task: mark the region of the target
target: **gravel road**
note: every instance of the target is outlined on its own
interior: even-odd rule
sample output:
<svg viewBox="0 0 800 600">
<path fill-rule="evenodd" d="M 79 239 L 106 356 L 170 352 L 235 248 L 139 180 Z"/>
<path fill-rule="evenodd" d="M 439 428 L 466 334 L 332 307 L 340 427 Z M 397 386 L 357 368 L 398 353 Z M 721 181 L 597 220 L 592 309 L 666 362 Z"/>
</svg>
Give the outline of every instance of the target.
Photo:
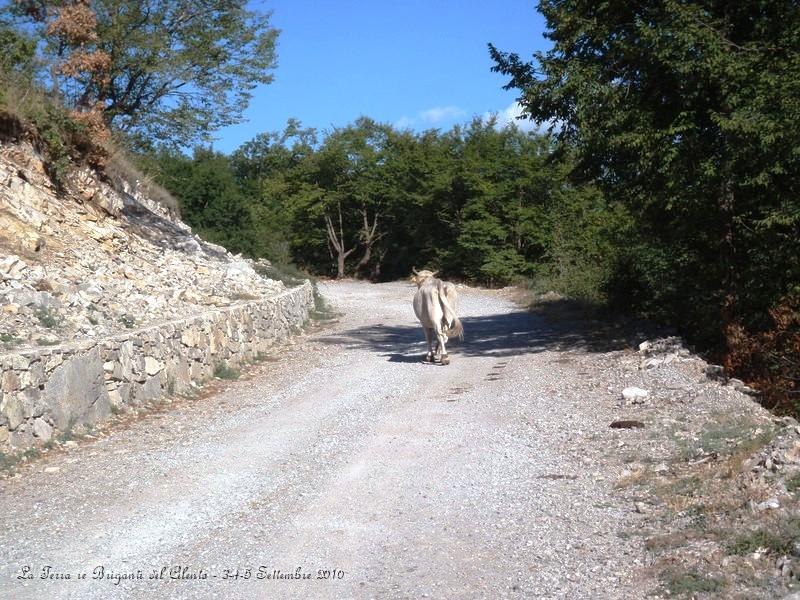
<svg viewBox="0 0 800 600">
<path fill-rule="evenodd" d="M 342 315 L 336 323 L 309 331 L 275 353 L 278 358 L 217 393 L 144 418 L 99 439 L 37 461 L 17 478 L 0 481 L 0 598 L 566 598 L 644 598 L 654 585 L 647 572 L 641 536 L 630 535 L 642 518 L 618 494 L 614 484 L 624 465 L 616 453 L 609 424 L 618 409 L 602 382 L 603 367 L 590 368 L 601 352 L 587 348 L 565 331 L 556 331 L 497 292 L 461 288 L 460 307 L 466 339 L 450 346 L 451 366 L 423 365 L 424 337 L 410 306 L 415 288 L 406 283 L 372 284 L 344 282 L 321 284 L 322 292 Z M 595 381 L 589 387 L 575 383 L 585 380 L 589 368 Z M 52 579 L 40 579 L 47 565 Z"/>
</svg>

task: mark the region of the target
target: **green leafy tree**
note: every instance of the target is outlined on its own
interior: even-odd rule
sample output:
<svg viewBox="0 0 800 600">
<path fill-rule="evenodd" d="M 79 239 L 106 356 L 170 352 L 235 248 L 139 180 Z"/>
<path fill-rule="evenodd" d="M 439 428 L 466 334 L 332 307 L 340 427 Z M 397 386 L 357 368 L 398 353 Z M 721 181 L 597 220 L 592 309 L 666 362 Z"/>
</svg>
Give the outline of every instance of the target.
<svg viewBox="0 0 800 600">
<path fill-rule="evenodd" d="M 690 334 L 708 341 L 719 340 L 730 324 L 742 322 L 755 327 L 768 322 L 767 309 L 798 287 L 800 267 L 795 259 L 800 248 L 797 176 L 800 158 L 800 131 L 796 126 L 800 108 L 800 8 L 795 2 L 722 3 L 706 1 L 608 2 L 544 0 L 538 5 L 546 18 L 553 48 L 528 62 L 490 46 L 497 70 L 511 77 L 508 87 L 520 89 L 520 101 L 530 117 L 541 123 L 555 123 L 558 138 L 577 149 L 577 176 L 600 184 L 608 197 L 623 202 L 636 222 L 636 235 L 627 240 L 626 256 L 620 257 L 619 276 L 611 294 L 649 313 L 681 322 Z"/>
<path fill-rule="evenodd" d="M 39 0 L 18 0 L 10 4 L 18 18 L 40 24 L 39 33 L 50 42 L 42 46 L 46 56 L 55 63 L 66 61 L 75 67 L 68 82 L 60 81 L 67 104 L 91 106 L 102 102 L 107 125 L 145 143 L 152 140 L 185 146 L 202 139 L 211 131 L 240 121 L 255 86 L 271 82 L 275 59 L 276 30 L 269 25 L 269 15 L 249 10 L 245 0 L 89 0 L 82 2 Z M 70 40 L 76 22 L 84 21 L 85 14 L 93 14 L 95 35 Z M 104 77 L 99 77 L 80 60 L 90 56 L 105 58 Z M 47 38 L 53 31 L 61 35 Z"/>
<path fill-rule="evenodd" d="M 417 135 L 409 131 L 392 131 L 387 136 L 380 173 L 379 184 L 383 202 L 381 217 L 382 228 L 385 234 L 376 244 L 376 256 L 369 270 L 369 276 L 374 279 L 385 277 L 391 278 L 408 276 L 414 266 L 433 266 L 436 249 L 443 243 L 442 236 L 444 232 L 436 215 L 432 200 L 435 190 L 442 186 L 447 177 L 451 162 L 445 155 L 441 137 L 436 130 Z"/>
<path fill-rule="evenodd" d="M 158 180 L 179 200 L 182 217 L 204 238 L 224 246 L 234 252 L 243 252 L 253 256 L 258 254 L 259 242 L 250 217 L 247 199 L 238 184 L 229 158 L 223 154 L 206 149 L 197 148 L 192 158 L 171 150 L 162 150 L 155 160 L 159 166 Z"/>
<path fill-rule="evenodd" d="M 543 251 L 541 234 L 546 226 L 541 216 L 548 197 L 548 191 L 553 184 L 552 167 L 546 163 L 551 150 L 547 137 L 534 133 L 526 133 L 513 126 L 498 128 L 495 120 L 474 119 L 466 128 L 457 127 L 444 136 L 449 147 L 448 155 L 454 158 L 447 189 L 440 193 L 445 210 L 438 210 L 444 228 L 449 228 L 451 241 L 442 248 L 439 254 L 440 263 L 447 269 L 454 269 L 467 278 L 494 284 L 503 284 L 533 273 L 534 265 L 541 259 Z"/>
<path fill-rule="evenodd" d="M 251 219 L 257 241 L 256 245 L 257 256 L 264 256 L 279 263 L 288 263 L 297 258 L 292 255 L 291 245 L 293 217 L 290 199 L 296 197 L 304 187 L 305 173 L 317 145 L 317 134 L 313 128 L 303 128 L 299 121 L 290 118 L 284 131 L 260 134 L 236 150 L 231 157 L 231 164 L 243 193 L 248 199 Z"/>
<path fill-rule="evenodd" d="M 373 251 L 386 232 L 381 225 L 389 197 L 382 179 L 389 128 L 362 117 L 353 125 L 335 130 L 328 135 L 317 151 L 304 166 L 293 173 L 302 184 L 296 185 L 291 202 L 296 224 L 293 247 L 309 259 L 312 253 L 319 261 L 320 241 L 319 230 L 324 231 L 325 246 L 334 266 L 336 277 L 343 277 L 347 272 L 348 259 L 361 254 L 352 270 L 363 275 L 376 257 Z M 315 230 L 309 230 L 309 223 L 317 225 Z"/>
<path fill-rule="evenodd" d="M 233 248 L 281 262 L 291 260 L 314 272 L 379 279 L 408 276 L 413 266 L 439 268 L 444 276 L 499 284 L 535 274 L 561 285 L 577 272 L 583 276 L 583 285 L 569 288 L 585 295 L 600 275 L 588 276 L 598 251 L 588 240 L 589 232 L 604 231 L 602 196 L 589 186 L 568 185 L 564 160 L 554 156 L 549 137 L 478 119 L 445 132 L 434 130 L 414 134 L 363 118 L 348 126 L 331 131 L 319 142 L 315 132 L 292 120 L 282 132 L 262 133 L 228 157 L 202 150 L 191 158 L 165 150 L 156 160 L 162 181 L 181 201 L 183 213 L 193 226 Z"/>
<path fill-rule="evenodd" d="M 36 42 L 32 37 L 17 29 L 6 19 L 0 18 L 0 73 L 6 80 L 11 76 L 23 77 L 27 81 L 33 76 L 36 66 L 35 60 Z"/>
</svg>

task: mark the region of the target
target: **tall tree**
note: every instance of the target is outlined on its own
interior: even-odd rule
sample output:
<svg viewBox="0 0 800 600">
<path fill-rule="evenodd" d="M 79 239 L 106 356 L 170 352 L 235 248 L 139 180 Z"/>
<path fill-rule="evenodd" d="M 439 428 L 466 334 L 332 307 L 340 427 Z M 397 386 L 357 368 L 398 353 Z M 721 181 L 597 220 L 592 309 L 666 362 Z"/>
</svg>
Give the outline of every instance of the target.
<svg viewBox="0 0 800 600">
<path fill-rule="evenodd" d="M 0 73 L 4 78 L 11 76 L 22 77 L 24 81 L 31 78 L 35 70 L 36 41 L 30 36 L 14 27 L 5 17 L 0 17 Z"/>
<path fill-rule="evenodd" d="M 55 33 L 60 34 L 43 47 L 46 55 L 55 62 L 75 66 L 69 72 L 69 82 L 61 85 L 66 102 L 74 106 L 102 103 L 106 125 L 134 136 L 186 146 L 203 139 L 209 132 L 240 121 L 255 86 L 271 82 L 275 59 L 275 43 L 278 31 L 269 25 L 269 15 L 249 10 L 245 0 L 9 0 L 19 18 L 38 22 L 43 37 Z M 89 13 L 94 21 L 94 34 L 75 36 L 77 27 Z M 86 57 L 103 57 L 103 76 L 98 78 L 96 68 L 87 68 Z"/>
<path fill-rule="evenodd" d="M 244 144 L 231 155 L 231 164 L 243 193 L 250 199 L 250 217 L 256 230 L 258 253 L 280 263 L 288 263 L 300 257 L 292 256 L 291 247 L 293 216 L 291 199 L 297 196 L 306 183 L 305 175 L 317 146 L 317 132 L 311 128 L 304 128 L 298 120 L 290 119 L 283 131 L 259 134 L 252 140 Z"/>
<path fill-rule="evenodd" d="M 259 248 L 259 241 L 249 214 L 247 199 L 238 184 L 228 157 L 220 153 L 198 147 L 191 158 L 173 150 L 163 149 L 156 158 L 159 166 L 158 180 L 179 200 L 182 217 L 202 236 L 210 241 L 224 245 L 233 252 L 244 252 L 254 256 Z"/>
<path fill-rule="evenodd" d="M 360 118 L 353 125 L 335 130 L 329 134 L 313 161 L 314 169 L 308 172 L 308 182 L 316 192 L 309 194 L 307 187 L 305 199 L 316 205 L 316 212 L 323 218 L 329 250 L 336 266 L 336 277 L 343 277 L 347 270 L 347 259 L 361 248 L 363 254 L 354 269 L 363 275 L 371 260 L 377 258 L 373 253 L 374 246 L 386 233 L 379 226 L 386 208 L 387 200 L 381 174 L 386 159 L 385 152 L 389 129 L 366 118 Z"/>
<path fill-rule="evenodd" d="M 529 116 L 540 123 L 553 122 L 558 139 L 577 148 L 579 160 L 577 174 L 604 187 L 607 197 L 623 201 L 635 217 L 639 236 L 628 240 L 630 249 L 618 295 L 653 314 L 680 320 L 696 335 L 719 339 L 727 326 L 742 320 L 768 322 L 767 309 L 800 282 L 800 266 L 788 256 L 800 253 L 797 171 L 800 166 L 800 130 L 795 126 L 800 112 L 800 6 L 794 1 L 718 2 L 709 0 L 644 2 L 572 0 L 542 0 L 538 6 L 546 18 L 553 48 L 528 62 L 490 46 L 497 70 L 512 77 L 507 87 L 520 90 L 520 101 Z"/>
</svg>

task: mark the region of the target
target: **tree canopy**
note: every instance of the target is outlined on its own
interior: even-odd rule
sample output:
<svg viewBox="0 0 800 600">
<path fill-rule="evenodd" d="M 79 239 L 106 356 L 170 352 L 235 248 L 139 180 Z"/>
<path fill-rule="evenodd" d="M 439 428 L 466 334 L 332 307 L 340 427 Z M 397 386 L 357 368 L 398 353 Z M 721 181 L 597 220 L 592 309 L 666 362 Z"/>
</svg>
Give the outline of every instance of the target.
<svg viewBox="0 0 800 600">
<path fill-rule="evenodd" d="M 413 266 L 430 266 L 451 277 L 504 285 L 525 276 L 560 277 L 567 287 L 568 272 L 580 279 L 595 271 L 583 257 L 583 242 L 560 242 L 569 259 L 559 256 L 559 273 L 543 263 L 557 229 L 561 237 L 586 222 L 585 215 L 596 214 L 603 202 L 601 195 L 567 182 L 563 160 L 553 156 L 551 140 L 543 134 L 524 132 L 513 126 L 499 128 L 494 120 L 477 119 L 444 132 L 433 130 L 417 134 L 364 118 L 321 136 L 292 120 L 284 131 L 259 135 L 232 154 L 225 169 L 222 156 L 214 155 L 214 168 L 233 173 L 248 210 L 237 224 L 221 217 L 208 219 L 212 207 L 229 205 L 231 213 L 240 214 L 238 196 L 225 194 L 207 182 L 200 164 L 210 159 L 208 151 L 196 151 L 193 159 L 170 152 L 157 157 L 163 183 L 181 200 L 183 215 L 213 239 L 225 242 L 235 248 L 282 261 L 292 260 L 316 273 L 381 279 L 408 275 Z M 552 215 L 570 213 L 568 225 L 558 224 Z"/>
<path fill-rule="evenodd" d="M 250 10 L 245 0 L 14 0 L 9 2 L 19 22 L 32 22 L 44 43 L 40 44 L 44 58 L 60 67 L 51 72 L 66 104 L 75 107 L 101 105 L 106 124 L 113 129 L 137 138 L 140 143 L 168 143 L 185 147 L 206 138 L 209 132 L 240 121 L 255 86 L 271 82 L 276 55 L 275 46 L 278 31 L 269 25 L 269 15 Z"/>
<path fill-rule="evenodd" d="M 725 346 L 731 367 L 751 357 L 734 358 L 749 338 L 777 327 L 776 316 L 800 295 L 800 206 L 797 174 L 800 170 L 800 131 L 796 126 L 800 110 L 800 5 L 789 1 L 726 2 L 665 0 L 660 2 L 542 0 L 538 6 L 546 18 L 552 49 L 527 60 L 490 46 L 496 70 L 511 77 L 507 87 L 516 90 L 528 116 L 540 123 L 551 123 L 558 139 L 576 153 L 575 180 L 597 182 L 607 197 L 623 203 L 635 223 L 620 254 L 609 293 L 624 305 L 678 324 L 692 339 Z"/>
</svg>

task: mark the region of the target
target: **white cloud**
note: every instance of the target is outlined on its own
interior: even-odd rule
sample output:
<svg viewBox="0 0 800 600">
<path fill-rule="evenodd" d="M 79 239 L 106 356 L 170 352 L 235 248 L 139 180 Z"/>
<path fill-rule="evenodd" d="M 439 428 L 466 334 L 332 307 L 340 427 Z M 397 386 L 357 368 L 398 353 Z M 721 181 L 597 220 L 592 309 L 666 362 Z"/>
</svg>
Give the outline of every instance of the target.
<svg viewBox="0 0 800 600">
<path fill-rule="evenodd" d="M 400 130 L 405 129 L 412 127 L 415 121 L 414 119 L 404 115 L 397 120 L 394 124 L 395 128 Z"/>
<path fill-rule="evenodd" d="M 431 126 L 441 123 L 451 122 L 464 116 L 468 113 L 464 109 L 451 105 L 450 106 L 434 107 L 421 111 L 412 117 L 404 115 L 395 121 L 394 126 L 399 129 L 412 128 L 419 125 Z"/>
<path fill-rule="evenodd" d="M 502 128 L 513 123 L 521 130 L 526 132 L 538 130 L 545 131 L 547 126 L 540 127 L 533 121 L 529 119 L 521 119 L 517 118 L 522 114 L 522 106 L 516 101 L 506 108 L 498 112 L 490 112 L 484 113 L 483 118 L 485 121 L 494 116 L 497 118 L 496 124 L 497 128 Z"/>
<path fill-rule="evenodd" d="M 444 107 L 434 107 L 421 112 L 419 116 L 422 120 L 430 123 L 435 124 L 445 120 L 451 120 L 462 117 L 466 115 L 466 111 L 456 106 L 446 106 Z"/>
<path fill-rule="evenodd" d="M 414 116 L 403 115 L 395 121 L 394 127 L 398 129 L 413 129 L 417 127 L 422 127 L 441 124 L 448 124 L 468 115 L 467 111 L 457 106 L 452 105 L 448 106 L 434 107 L 419 112 Z M 517 118 L 523 114 L 522 106 L 516 100 L 504 109 L 497 111 L 486 111 L 481 118 L 486 121 L 493 117 L 496 119 L 496 128 L 501 129 L 512 124 L 524 132 L 536 131 L 544 133 L 548 130 L 549 122 L 537 126 L 534 120 Z"/>
</svg>

